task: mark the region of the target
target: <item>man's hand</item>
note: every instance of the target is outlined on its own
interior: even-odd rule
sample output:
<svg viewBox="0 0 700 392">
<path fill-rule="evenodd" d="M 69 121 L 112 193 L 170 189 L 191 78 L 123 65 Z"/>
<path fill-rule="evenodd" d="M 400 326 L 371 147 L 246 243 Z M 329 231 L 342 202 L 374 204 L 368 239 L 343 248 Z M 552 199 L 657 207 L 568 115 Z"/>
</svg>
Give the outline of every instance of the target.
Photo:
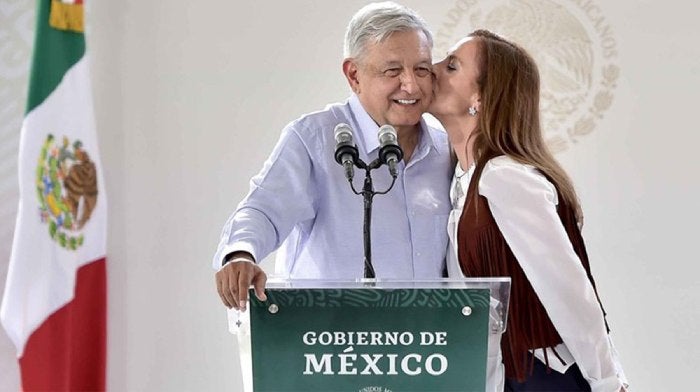
<svg viewBox="0 0 700 392">
<path fill-rule="evenodd" d="M 267 277 L 263 270 L 252 261 L 239 260 L 241 259 L 234 256 L 233 261 L 229 262 L 215 274 L 215 279 L 218 292 L 223 303 L 229 308 L 234 308 L 241 311 L 245 311 L 248 298 L 248 288 L 252 285 L 254 286 L 256 297 L 262 301 L 266 300 L 264 289 Z"/>
</svg>

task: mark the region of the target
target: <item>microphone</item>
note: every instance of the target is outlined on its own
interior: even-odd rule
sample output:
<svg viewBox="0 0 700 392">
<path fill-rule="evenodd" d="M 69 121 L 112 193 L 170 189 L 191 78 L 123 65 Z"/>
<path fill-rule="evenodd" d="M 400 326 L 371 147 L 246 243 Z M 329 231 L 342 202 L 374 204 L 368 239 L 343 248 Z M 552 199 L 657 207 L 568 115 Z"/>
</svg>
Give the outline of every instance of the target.
<svg viewBox="0 0 700 392">
<path fill-rule="evenodd" d="M 398 163 L 403 157 L 403 152 L 401 148 L 398 144 L 397 134 L 395 128 L 392 126 L 387 124 L 380 127 L 378 133 L 378 137 L 380 145 L 379 154 L 379 158 L 382 163 L 388 165 L 390 174 L 393 178 L 397 178 L 397 169 L 396 167 Z"/>
<path fill-rule="evenodd" d="M 354 165 L 358 158 L 358 150 L 353 141 L 353 135 L 350 126 L 344 123 L 338 123 L 334 130 L 334 137 L 336 142 L 335 153 L 335 158 L 336 162 L 344 167 L 345 171 L 345 177 L 350 181 L 352 181 L 354 174 Z"/>
</svg>

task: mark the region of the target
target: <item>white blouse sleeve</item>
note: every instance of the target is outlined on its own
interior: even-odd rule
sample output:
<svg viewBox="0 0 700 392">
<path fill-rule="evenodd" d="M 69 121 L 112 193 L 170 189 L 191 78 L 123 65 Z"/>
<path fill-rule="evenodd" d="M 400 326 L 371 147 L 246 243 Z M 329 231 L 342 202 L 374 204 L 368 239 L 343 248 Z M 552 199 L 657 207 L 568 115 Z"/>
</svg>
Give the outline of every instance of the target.
<svg viewBox="0 0 700 392">
<path fill-rule="evenodd" d="M 554 325 L 593 391 L 619 391 L 622 385 L 617 375 L 601 310 L 594 290 L 579 259 L 570 242 L 556 210 L 558 200 L 555 188 L 546 178 L 531 166 L 518 163 L 509 158 L 501 157 L 488 161 L 479 181 L 479 193 L 486 198 L 495 221 Z"/>
</svg>

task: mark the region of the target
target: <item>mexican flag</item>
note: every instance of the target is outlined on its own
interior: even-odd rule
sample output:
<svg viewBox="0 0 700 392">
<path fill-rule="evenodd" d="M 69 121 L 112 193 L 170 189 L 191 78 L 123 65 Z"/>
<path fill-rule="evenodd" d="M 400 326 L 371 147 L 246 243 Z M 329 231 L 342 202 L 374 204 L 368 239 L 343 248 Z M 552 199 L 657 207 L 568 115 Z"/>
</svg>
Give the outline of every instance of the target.
<svg viewBox="0 0 700 392">
<path fill-rule="evenodd" d="M 78 390 L 105 390 L 106 332 L 106 200 L 95 129 L 88 62 L 83 31 L 83 0 L 37 0 L 36 32 L 26 112 L 21 131 L 19 158 L 19 178 L 20 200 L 6 285 L 0 312 L 2 324 L 16 347 L 21 371 L 22 389 L 59 391 Z"/>
</svg>

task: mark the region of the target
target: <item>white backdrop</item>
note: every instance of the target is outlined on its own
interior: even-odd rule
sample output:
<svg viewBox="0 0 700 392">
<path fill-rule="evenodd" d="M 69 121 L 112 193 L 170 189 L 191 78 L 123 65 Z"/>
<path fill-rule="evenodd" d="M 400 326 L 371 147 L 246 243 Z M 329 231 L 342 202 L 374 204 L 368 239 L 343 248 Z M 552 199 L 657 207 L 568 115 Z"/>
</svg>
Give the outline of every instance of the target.
<svg viewBox="0 0 700 392">
<path fill-rule="evenodd" d="M 33 36 L 34 9 L 32 1 L 0 0 L 0 296 L 3 295 L 13 235 L 15 219 L 18 205 L 17 161 L 20 130 L 25 106 L 26 93 Z M 0 326 L 0 391 L 19 391 L 18 365 L 14 353 L 14 347 Z"/>
<path fill-rule="evenodd" d="M 109 389 L 114 391 L 241 390 L 235 340 L 226 331 L 225 312 L 215 292 L 210 261 L 223 221 L 248 190 L 248 179 L 259 170 L 286 123 L 329 102 L 344 100 L 349 92 L 341 72 L 343 31 L 350 17 L 365 1 L 215 2 L 125 0 L 120 2 L 89 2 L 91 28 L 88 43 L 91 54 L 99 137 L 109 196 Z M 700 292 L 693 225 L 699 220 L 700 189 L 697 127 L 694 106 L 700 99 L 700 60 L 698 8 L 692 1 L 671 1 L 533 0 L 501 3 L 536 11 L 556 3 L 573 16 L 575 23 L 538 36 L 564 48 L 584 30 L 592 43 L 590 71 L 599 73 L 604 61 L 621 69 L 614 87 L 609 88 L 612 104 L 579 103 L 575 116 L 597 112 L 594 128 L 582 127 L 572 136 L 560 129 L 559 157 L 575 181 L 586 214 L 585 234 L 594 273 L 625 368 L 636 391 L 688 390 L 700 359 L 698 328 Z M 8 112 L 8 104 L 24 106 L 24 75 L 9 77 L 8 64 L 27 63 L 26 34 L 27 0 L 0 0 L 0 90 L 2 129 L 0 176 L 0 288 L 4 285 L 16 198 L 16 151 L 21 111 Z M 423 15 L 434 30 L 443 32 L 442 43 L 476 28 L 471 21 L 494 21 L 477 12 L 487 0 L 403 1 Z M 17 390 L 15 359 L 5 336 L 0 333 L 0 390 Z M 601 57 L 605 36 L 617 52 L 612 58 Z"/>
</svg>

